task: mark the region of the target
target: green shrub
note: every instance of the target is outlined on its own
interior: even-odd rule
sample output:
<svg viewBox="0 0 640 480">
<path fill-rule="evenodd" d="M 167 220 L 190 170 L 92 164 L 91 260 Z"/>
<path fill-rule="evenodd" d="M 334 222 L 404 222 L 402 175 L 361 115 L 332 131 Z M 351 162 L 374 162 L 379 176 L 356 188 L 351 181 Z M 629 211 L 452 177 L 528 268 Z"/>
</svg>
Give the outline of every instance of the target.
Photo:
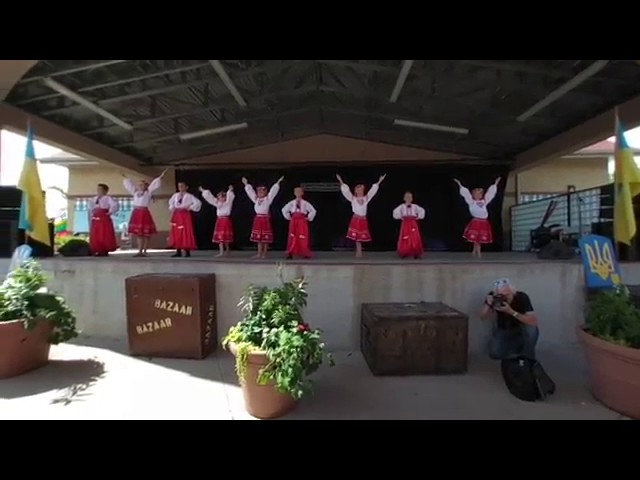
<svg viewBox="0 0 640 480">
<path fill-rule="evenodd" d="M 623 346 L 634 348 L 640 348 L 640 310 L 634 303 L 627 288 L 622 286 L 615 289 L 599 292 L 588 302 L 585 329 L 590 334 L 609 342 Z"/>
</svg>

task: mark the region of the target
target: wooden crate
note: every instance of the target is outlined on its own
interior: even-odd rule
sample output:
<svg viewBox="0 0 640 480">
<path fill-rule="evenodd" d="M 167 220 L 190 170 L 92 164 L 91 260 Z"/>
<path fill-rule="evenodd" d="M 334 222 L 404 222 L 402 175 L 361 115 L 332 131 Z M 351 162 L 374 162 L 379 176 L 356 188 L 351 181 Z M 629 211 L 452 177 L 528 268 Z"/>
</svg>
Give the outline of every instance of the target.
<svg viewBox="0 0 640 480">
<path fill-rule="evenodd" d="M 201 359 L 206 357 L 216 348 L 217 338 L 215 274 L 144 274 L 125 279 L 128 339 L 130 354 L 141 356 Z"/>
<path fill-rule="evenodd" d="M 442 303 L 420 303 L 377 303 L 363 304 L 361 311 L 361 351 L 373 375 L 461 374 L 467 372 L 468 354 L 468 316 Z"/>
</svg>

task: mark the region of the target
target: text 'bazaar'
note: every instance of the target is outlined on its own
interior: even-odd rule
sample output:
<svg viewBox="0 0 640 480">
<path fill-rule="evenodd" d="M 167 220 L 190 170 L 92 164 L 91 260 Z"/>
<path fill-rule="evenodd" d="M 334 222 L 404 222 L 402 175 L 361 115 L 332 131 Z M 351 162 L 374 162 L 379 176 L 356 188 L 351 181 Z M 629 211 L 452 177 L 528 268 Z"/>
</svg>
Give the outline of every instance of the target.
<svg viewBox="0 0 640 480">
<path fill-rule="evenodd" d="M 161 330 L 173 327 L 171 318 L 166 318 L 158 321 L 148 322 L 135 326 L 137 334 L 145 334 L 154 332 L 160 330 Z"/>
<path fill-rule="evenodd" d="M 155 299 L 154 303 L 154 307 L 157 309 L 164 310 L 170 312 L 188 316 L 192 315 L 193 309 L 191 305 L 179 304 L 181 303 L 165 300 Z"/>
</svg>

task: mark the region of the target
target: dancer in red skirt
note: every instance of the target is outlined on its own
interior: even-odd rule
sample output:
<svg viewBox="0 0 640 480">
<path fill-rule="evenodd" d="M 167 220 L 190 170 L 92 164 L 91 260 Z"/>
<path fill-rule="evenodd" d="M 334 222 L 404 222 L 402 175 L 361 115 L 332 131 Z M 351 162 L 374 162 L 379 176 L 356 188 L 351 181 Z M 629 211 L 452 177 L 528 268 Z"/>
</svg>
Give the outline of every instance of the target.
<svg viewBox="0 0 640 480">
<path fill-rule="evenodd" d="M 273 243 L 273 231 L 270 218 L 270 206 L 280 190 L 280 184 L 285 177 L 280 177 L 276 183 L 267 191 L 266 186 L 258 186 L 255 190 L 249 183 L 247 179 L 243 177 L 242 181 L 245 186 L 245 191 L 250 199 L 254 204 L 255 216 L 253 222 L 250 240 L 256 243 L 258 249 L 255 258 L 266 258 L 269 244 Z"/>
<path fill-rule="evenodd" d="M 379 186 L 387 175 L 380 176 L 378 182 L 373 184 L 367 193 L 365 190 L 365 186 L 361 184 L 356 185 L 352 194 L 350 187 L 344 183 L 340 175 L 335 175 L 340 184 L 341 192 L 345 199 L 351 203 L 352 207 L 353 216 L 350 223 L 346 237 L 356 242 L 356 258 L 362 258 L 362 243 L 371 241 L 371 236 L 369 230 L 367 216 L 367 208 L 368 204 L 378 192 Z"/>
<path fill-rule="evenodd" d="M 201 208 L 201 201 L 188 192 L 188 185 L 184 182 L 177 183 L 178 191 L 169 200 L 169 208 L 172 213 L 170 223 L 169 247 L 177 249 L 173 257 L 181 257 L 184 250 L 185 257 L 191 257 L 191 251 L 197 249 L 193 226 L 192 212 L 198 212 Z"/>
<path fill-rule="evenodd" d="M 149 206 L 152 200 L 152 194 L 161 187 L 163 178 L 168 170 L 164 170 L 159 177 L 156 178 L 150 183 L 144 180 L 139 181 L 137 185 L 130 179 L 123 175 L 124 179 L 123 183 L 125 188 L 133 197 L 133 211 L 130 217 L 128 227 L 128 233 L 136 237 L 138 249 L 137 257 L 146 257 L 151 236 L 155 235 L 157 231 L 155 223 L 149 209 Z"/>
<path fill-rule="evenodd" d="M 420 231 L 418 221 L 425 219 L 425 209 L 413 203 L 413 195 L 411 191 L 404 194 L 404 203 L 397 207 L 393 211 L 393 218 L 402 221 L 397 248 L 398 253 L 401 258 L 412 257 L 416 259 L 421 258 L 424 250 Z"/>
<path fill-rule="evenodd" d="M 294 190 L 295 199 L 289 202 L 283 207 L 282 212 L 283 216 L 289 221 L 289 234 L 286 253 L 288 259 L 298 256 L 305 258 L 309 258 L 313 255 L 310 248 L 309 223 L 315 218 L 317 211 L 309 202 L 303 199 L 304 191 L 302 187 L 296 187 Z"/>
<path fill-rule="evenodd" d="M 109 253 L 117 250 L 117 241 L 113 222 L 111 216 L 118 211 L 119 207 L 117 201 L 108 195 L 109 187 L 105 184 L 101 183 L 97 185 L 97 196 L 92 199 L 89 210 L 90 218 L 90 230 L 89 234 L 90 248 L 94 256 L 108 256 Z"/>
<path fill-rule="evenodd" d="M 462 185 L 460 181 L 456 179 L 453 180 L 458 184 L 460 194 L 467 203 L 472 219 L 465 228 L 463 235 L 465 239 L 473 244 L 472 255 L 481 258 L 481 244 L 491 244 L 493 241 L 492 228 L 488 218 L 489 216 L 487 208 L 490 203 L 496 196 L 498 185 L 501 180 L 499 176 L 492 185 L 486 191 L 482 188 L 475 188 L 471 191 Z"/>
<path fill-rule="evenodd" d="M 217 218 L 214 229 L 212 242 L 219 244 L 219 252 L 218 257 L 228 254 L 230 249 L 230 245 L 234 239 L 233 228 L 230 216 L 234 199 L 235 198 L 233 186 L 229 185 L 227 192 L 221 191 L 217 193 L 215 197 L 210 191 L 200 187 L 203 199 L 216 208 Z"/>
</svg>

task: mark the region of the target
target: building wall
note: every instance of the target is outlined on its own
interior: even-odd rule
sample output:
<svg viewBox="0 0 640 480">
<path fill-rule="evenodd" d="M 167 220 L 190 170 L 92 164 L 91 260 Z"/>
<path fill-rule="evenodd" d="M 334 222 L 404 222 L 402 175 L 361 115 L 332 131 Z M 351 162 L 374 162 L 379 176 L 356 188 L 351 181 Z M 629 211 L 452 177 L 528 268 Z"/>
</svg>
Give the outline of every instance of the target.
<svg viewBox="0 0 640 480">
<path fill-rule="evenodd" d="M 572 184 L 578 190 L 583 190 L 603 185 L 610 182 L 608 169 L 609 155 L 595 158 L 591 157 L 585 158 L 567 157 L 559 158 L 518 174 L 513 173 L 509 175 L 505 190 L 505 195 L 502 212 L 505 235 L 509 238 L 511 224 L 510 213 L 510 208 L 517 203 L 521 202 L 526 195 L 559 194 L 567 192 L 567 187 Z"/>
<path fill-rule="evenodd" d="M 68 205 L 68 225 L 71 230 L 75 230 L 75 204 L 83 198 L 94 196 L 97 183 L 104 183 L 110 186 L 110 194 L 117 197 L 130 198 L 129 193 L 124 189 L 121 171 L 135 180 L 142 178 L 138 173 L 127 172 L 113 167 L 103 166 L 92 167 L 84 166 L 69 166 Z M 159 233 L 152 241 L 152 248 L 165 248 L 170 216 L 167 205 L 168 198 L 175 192 L 175 174 L 171 171 L 166 174 L 161 190 L 154 192 L 154 202 L 149 206 L 155 220 Z M 151 180 L 159 171 L 150 172 L 146 179 Z"/>
<path fill-rule="evenodd" d="M 573 185 L 579 190 L 587 189 L 609 183 L 608 168 L 608 156 L 594 158 L 582 158 L 568 157 L 557 159 L 528 171 L 518 174 L 518 181 L 520 193 L 566 193 L 568 185 Z"/>
</svg>

